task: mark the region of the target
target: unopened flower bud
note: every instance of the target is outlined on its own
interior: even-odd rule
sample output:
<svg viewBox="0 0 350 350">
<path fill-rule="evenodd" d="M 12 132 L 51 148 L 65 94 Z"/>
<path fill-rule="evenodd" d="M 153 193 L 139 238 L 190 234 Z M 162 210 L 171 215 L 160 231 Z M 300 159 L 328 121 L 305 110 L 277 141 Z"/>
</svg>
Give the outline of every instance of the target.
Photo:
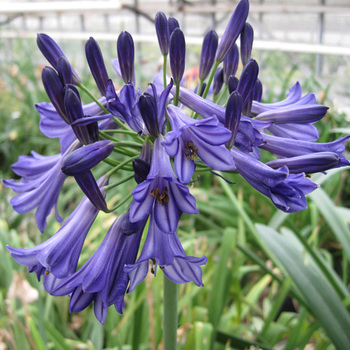
<svg viewBox="0 0 350 350">
<path fill-rule="evenodd" d="M 159 46 L 162 54 L 164 56 L 168 55 L 169 41 L 169 34 L 168 21 L 165 14 L 161 11 L 156 14 L 155 21 L 156 34 L 157 34 Z"/>
<path fill-rule="evenodd" d="M 239 56 L 239 52 L 238 48 L 236 44 L 233 44 L 223 62 L 223 67 L 224 81 L 227 85 L 228 83 L 229 78 L 232 74 L 234 76 L 236 73 L 238 66 Z"/>
<path fill-rule="evenodd" d="M 117 47 L 118 59 L 120 67 L 121 75 L 123 79 L 126 84 L 130 83 L 134 83 L 134 75 L 135 77 L 134 68 L 134 43 L 131 35 L 128 32 L 124 31 L 118 36 Z"/>
<path fill-rule="evenodd" d="M 175 29 L 171 35 L 169 49 L 170 63 L 173 79 L 176 85 L 180 84 L 182 78 L 184 73 L 185 65 L 185 58 L 186 48 L 184 34 L 180 28 Z"/>
<path fill-rule="evenodd" d="M 214 30 L 210 30 L 205 36 L 203 41 L 201 55 L 199 71 L 199 78 L 203 80 L 206 79 L 209 74 L 214 62 L 216 52 L 218 45 L 218 36 L 217 34 Z"/>
<path fill-rule="evenodd" d="M 254 32 L 252 27 L 249 23 L 245 23 L 245 24 L 241 33 L 240 42 L 241 40 L 241 47 L 240 45 L 241 53 L 241 59 L 244 66 L 245 66 L 251 56 L 252 49 L 254 37 Z"/>
<path fill-rule="evenodd" d="M 104 62 L 101 50 L 98 44 L 94 38 L 90 37 L 90 39 L 86 42 L 85 46 L 85 50 L 87 61 L 94 79 L 101 94 L 101 95 L 105 96 L 106 94 L 107 84 L 109 79 L 107 71 Z"/>
</svg>

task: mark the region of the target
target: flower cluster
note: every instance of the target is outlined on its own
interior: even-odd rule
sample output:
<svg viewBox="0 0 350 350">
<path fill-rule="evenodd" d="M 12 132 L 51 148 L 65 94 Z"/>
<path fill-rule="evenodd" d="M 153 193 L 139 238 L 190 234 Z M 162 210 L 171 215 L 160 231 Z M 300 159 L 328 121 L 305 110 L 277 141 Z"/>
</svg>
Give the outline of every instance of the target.
<svg viewBox="0 0 350 350">
<path fill-rule="evenodd" d="M 203 286 L 201 266 L 206 263 L 206 257 L 197 258 L 186 255 L 176 232 L 182 213 L 199 214 L 194 196 L 190 193 L 188 185 L 194 181 L 196 171 L 213 170 L 239 174 L 258 191 L 269 198 L 278 209 L 291 213 L 305 209 L 307 205 L 305 196 L 317 188 L 307 175 L 350 164 L 343 154 L 347 137 L 328 143 L 317 143 L 318 131 L 313 124 L 325 116 L 328 108 L 317 103 L 314 94 L 303 95 L 299 82 L 292 86 L 285 100 L 268 104 L 261 102 L 262 90 L 257 62 L 251 58 L 254 31 L 247 21 L 249 6 L 248 0 L 241 0 L 232 15 L 220 41 L 215 31 L 211 30 L 204 37 L 199 66 L 199 83 L 195 90 L 184 88 L 185 54 L 185 37 L 176 20 L 160 12 L 155 17 L 155 27 L 164 64 L 144 94 L 135 86 L 134 47 L 132 36 L 127 32 L 121 32 L 117 42 L 117 58 L 112 63 L 125 85 L 118 92 L 107 72 L 100 47 L 92 37 L 88 40 L 85 47 L 87 62 L 101 96 L 97 99 L 87 89 L 65 55 L 53 39 L 43 33 L 38 35 L 37 42 L 40 50 L 52 66 L 43 68 L 42 78 L 50 103 L 42 102 L 35 105 L 41 117 L 40 129 L 45 136 L 60 139 L 61 151 L 57 155 L 43 156 L 32 151 L 32 156 L 21 156 L 13 166 L 14 172 L 21 177 L 20 181 L 2 180 L 5 185 L 19 194 L 10 201 L 15 211 L 26 213 L 36 208 L 37 227 L 42 232 L 46 229 L 48 215 L 55 206 L 57 221 L 62 221 L 57 212 L 57 203 L 65 179 L 71 175 L 86 196 L 53 236 L 38 246 L 29 249 L 8 247 L 13 258 L 43 280 L 45 288 L 52 295 L 70 295 L 70 312 L 80 311 L 93 302 L 96 318 L 104 324 L 109 306 L 114 305 L 117 311 L 123 313 L 125 292 L 132 292 L 148 273 L 150 263 L 153 274 L 160 267 L 168 279 L 176 283 L 194 282 L 198 286 Z M 118 204 L 110 208 L 106 200 L 109 190 L 127 181 L 135 181 L 136 185 L 129 198 L 123 199 L 123 204 L 129 203 L 128 211 L 118 215 L 99 247 L 86 263 L 78 269 L 78 261 L 86 237 L 99 212 L 113 213 Z M 91 170 L 103 161 L 112 168 L 97 181 Z M 114 174 L 121 169 L 131 171 L 129 178 L 114 183 Z M 261 151 L 275 155 L 276 159 L 267 163 L 261 162 Z M 84 90 L 94 101 L 84 105 L 79 94 Z M 147 235 L 138 258 L 142 234 Z M 171 76 L 166 75 L 169 61 Z M 240 51 L 235 43 L 240 37 Z M 123 142 L 116 137 L 124 133 Z M 125 142 L 125 135 L 132 140 Z"/>
</svg>

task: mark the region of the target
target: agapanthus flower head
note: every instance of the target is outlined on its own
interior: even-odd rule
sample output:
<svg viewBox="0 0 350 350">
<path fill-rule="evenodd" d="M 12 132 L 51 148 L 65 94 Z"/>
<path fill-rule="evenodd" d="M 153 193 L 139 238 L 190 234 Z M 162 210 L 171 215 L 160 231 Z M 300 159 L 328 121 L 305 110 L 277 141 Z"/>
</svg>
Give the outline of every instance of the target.
<svg viewBox="0 0 350 350">
<path fill-rule="evenodd" d="M 224 60 L 230 49 L 235 42 L 242 30 L 248 16 L 249 8 L 249 4 L 248 0 L 240 0 L 231 16 L 221 39 L 219 43 L 216 55 L 216 61 L 221 62 Z"/>
<path fill-rule="evenodd" d="M 107 71 L 104 62 L 102 53 L 100 48 L 97 42 L 94 38 L 90 37 L 90 39 L 86 42 L 85 47 L 85 52 L 88 64 L 92 75 L 102 96 L 106 96 L 107 84 L 109 79 Z"/>
<path fill-rule="evenodd" d="M 184 73 L 185 65 L 186 46 L 185 41 L 184 35 L 181 29 L 177 28 L 172 32 L 170 37 L 169 52 L 171 72 L 172 72 L 173 79 L 176 85 L 180 84 L 182 78 Z"/>
<path fill-rule="evenodd" d="M 165 14 L 160 11 L 156 14 L 155 19 L 155 27 L 159 45 L 162 55 L 168 55 L 169 43 L 169 34 L 168 21 Z"/>
<path fill-rule="evenodd" d="M 199 70 L 199 78 L 203 80 L 206 79 L 210 72 L 213 65 L 218 44 L 218 37 L 217 33 L 213 30 L 210 30 L 205 36 L 203 40 Z"/>
<path fill-rule="evenodd" d="M 241 38 L 241 44 L 240 48 L 242 64 L 246 65 L 251 56 L 252 49 L 254 37 L 254 32 L 252 26 L 247 22 L 246 22 L 242 30 L 240 40 Z"/>
<path fill-rule="evenodd" d="M 58 45 L 51 37 L 46 34 L 41 33 L 37 35 L 37 44 L 40 50 L 45 57 L 54 68 L 58 71 L 58 62 L 61 56 L 66 57 Z M 78 85 L 82 82 L 81 81 L 79 77 L 73 68 L 72 69 L 73 83 L 77 85 Z"/>
<path fill-rule="evenodd" d="M 124 31 L 119 35 L 117 42 L 117 47 L 118 59 L 120 67 L 121 75 L 123 79 L 126 84 L 135 82 L 134 56 L 134 44 L 132 36 L 128 32 Z"/>
</svg>

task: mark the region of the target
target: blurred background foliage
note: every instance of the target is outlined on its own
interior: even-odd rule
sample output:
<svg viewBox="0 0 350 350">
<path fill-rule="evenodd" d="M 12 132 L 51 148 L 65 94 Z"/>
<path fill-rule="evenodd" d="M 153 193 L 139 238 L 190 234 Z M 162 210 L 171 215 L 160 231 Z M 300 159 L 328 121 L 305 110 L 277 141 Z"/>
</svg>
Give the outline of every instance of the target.
<svg viewBox="0 0 350 350">
<path fill-rule="evenodd" d="M 181 285 L 179 289 L 179 309 L 178 348 L 184 350 L 201 349 L 348 349 L 350 333 L 349 263 L 350 255 L 350 189 L 347 168 L 314 176 L 314 180 L 323 186 L 309 197 L 309 208 L 303 212 L 289 215 L 278 211 L 267 198 L 256 191 L 237 175 L 224 175 L 233 185 L 212 174 L 202 174 L 191 190 L 196 197 L 201 215 L 193 216 L 184 215 L 180 223 L 179 236 L 188 255 L 207 256 L 209 261 L 203 268 L 203 289 L 191 284 Z M 124 349 L 162 349 L 162 272 L 155 278 L 151 275 L 131 294 L 126 296 L 126 309 L 122 316 L 110 308 L 105 326 L 101 326 L 95 318 L 91 306 L 79 314 L 68 314 L 69 297 L 51 297 L 27 270 L 13 261 L 6 249 L 7 244 L 16 247 L 31 247 L 45 240 L 57 231 L 59 225 L 52 216 L 43 235 L 37 230 L 33 213 L 22 215 L 14 213 L 9 203 L 13 193 L 1 185 L 0 208 L 0 349 Z M 43 57 L 37 65 L 35 41 L 17 41 L 12 44 L 16 53 L 0 65 L 0 150 L 1 178 L 16 178 L 10 167 L 21 154 L 29 154 L 31 150 L 48 156 L 59 152 L 59 141 L 42 136 L 39 129 L 39 116 L 34 107 L 36 103 L 47 99 L 41 83 L 41 70 L 45 61 Z M 349 132 L 349 116 L 333 108 L 328 93 L 332 83 L 326 85 L 311 73 L 305 74 L 303 55 L 297 55 L 291 60 L 289 54 L 262 51 L 259 55 L 261 79 L 265 88 L 263 98 L 266 103 L 286 97 L 289 87 L 299 80 L 305 93 L 316 92 L 318 101 L 331 107 L 326 117 L 317 123 L 320 133 L 320 142 L 330 141 Z M 113 218 L 100 214 L 87 238 L 79 265 L 83 264 L 99 245 Z M 157 69 L 153 63 L 153 72 L 147 68 L 149 63 L 158 59 L 158 52 L 150 45 L 137 55 L 142 58 L 136 68 L 143 90 Z M 59 202 L 59 211 L 64 218 L 74 209 L 81 197 L 80 191 L 74 181 L 67 181 Z M 186 67 L 191 76 L 201 49 L 194 47 Z M 90 88 L 97 93 L 85 66 L 80 75 Z M 123 197 L 131 191 L 131 186 L 119 187 L 116 195 Z M 110 48 L 101 46 L 109 60 L 114 54 Z M 118 85 L 116 74 L 111 71 L 111 75 Z"/>
</svg>

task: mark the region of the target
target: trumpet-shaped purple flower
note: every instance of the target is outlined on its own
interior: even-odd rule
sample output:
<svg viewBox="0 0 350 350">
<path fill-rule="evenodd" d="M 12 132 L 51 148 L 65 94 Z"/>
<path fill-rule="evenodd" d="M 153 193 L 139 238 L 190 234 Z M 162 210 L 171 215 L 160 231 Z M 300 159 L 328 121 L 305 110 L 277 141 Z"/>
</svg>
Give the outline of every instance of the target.
<svg viewBox="0 0 350 350">
<path fill-rule="evenodd" d="M 46 287 L 53 287 L 55 284 L 53 280 L 61 279 L 71 275 L 76 271 L 77 266 L 81 250 L 86 236 L 98 213 L 98 209 L 90 203 L 90 202 L 85 196 L 78 206 L 63 224 L 56 234 L 44 242 L 37 246 L 30 248 L 15 248 L 7 246 L 13 258 L 20 264 L 28 267 L 29 272 L 35 272 L 39 281 L 43 274 L 44 278 L 51 280 L 46 283 Z M 106 184 L 107 178 L 101 178 L 98 185 L 102 186 Z M 53 274 L 49 278 L 48 274 Z"/>
<path fill-rule="evenodd" d="M 127 84 L 121 89 L 120 93 L 120 97 L 117 95 L 111 80 L 108 81 L 107 88 L 106 96 L 107 100 L 107 107 L 110 112 L 126 123 L 135 131 L 139 133 L 143 133 L 145 126 L 143 121 L 141 115 L 138 105 L 139 99 L 141 95 L 141 91 L 137 90 L 135 99 L 135 87 L 131 84 Z"/>
<path fill-rule="evenodd" d="M 125 306 L 124 297 L 129 281 L 127 273 L 123 270 L 125 265 L 135 263 L 145 221 L 138 227 L 137 232 L 131 235 L 126 235 L 123 229 L 123 225 L 126 214 L 116 219 L 108 231 L 102 243 L 86 263 L 76 272 L 70 276 L 62 280 L 50 293 L 54 295 L 65 295 L 70 294 L 70 312 L 78 312 L 87 307 L 90 303 L 94 302 L 94 309 L 96 318 L 104 325 L 109 305 L 114 304 L 117 311 L 121 314 Z"/>
<path fill-rule="evenodd" d="M 156 274 L 157 265 L 162 269 L 167 278 L 176 283 L 186 283 L 192 281 L 198 286 L 203 286 L 202 279 L 202 272 L 199 265 L 204 265 L 208 259 L 205 256 L 201 258 L 192 257 L 188 257 L 184 251 L 178 238 L 176 232 L 170 233 L 163 232 L 158 226 L 153 214 L 151 214 L 149 228 L 146 240 L 139 258 L 135 264 L 126 265 L 123 270 L 128 274 L 130 281 L 129 293 L 133 291 L 137 285 L 143 281 L 147 274 L 149 269 L 149 260 L 151 260 L 153 265 L 151 271 L 152 273 Z"/>
<path fill-rule="evenodd" d="M 177 227 L 180 214 L 182 212 L 193 214 L 199 213 L 196 207 L 195 199 L 189 192 L 188 187 L 178 182 L 173 172 L 169 157 L 161 143 L 161 139 L 157 138 L 154 144 L 153 149 L 151 167 L 146 181 L 139 184 L 132 193 L 134 199 L 130 206 L 129 218 L 131 222 L 137 222 L 143 220 L 152 212 L 155 220 L 158 226 L 162 231 L 170 233 L 175 232 Z"/>
<path fill-rule="evenodd" d="M 43 232 L 47 225 L 46 220 L 53 207 L 55 207 L 56 217 L 57 221 L 61 222 L 62 220 L 58 214 L 57 209 L 57 203 L 60 191 L 66 178 L 65 174 L 61 172 L 61 154 L 50 156 L 42 156 L 32 151 L 32 157 L 28 156 L 20 156 L 17 162 L 12 165 L 13 171 L 18 175 L 22 177 L 18 183 L 14 180 L 2 180 L 5 186 L 20 194 L 12 198 L 10 202 L 14 210 L 20 213 L 26 213 L 36 208 L 36 219 L 39 230 Z"/>
<path fill-rule="evenodd" d="M 315 184 L 303 174 L 290 174 L 288 168 L 284 166 L 278 169 L 274 169 L 254 158 L 236 149 L 232 149 L 231 154 L 235 162 L 237 172 L 243 176 L 253 187 L 266 196 L 270 198 L 276 207 L 281 210 L 288 213 L 292 213 L 306 209 L 307 203 L 305 195 L 315 190 L 318 186 Z"/>
<path fill-rule="evenodd" d="M 169 155 L 174 158 L 175 172 L 181 182 L 186 183 L 190 182 L 195 169 L 195 164 L 194 160 L 197 155 L 203 162 L 213 169 L 225 171 L 234 170 L 235 166 L 229 151 L 224 147 L 225 142 L 229 140 L 231 136 L 231 132 L 227 129 L 218 125 L 219 123 L 215 115 L 211 118 L 199 120 L 193 119 L 185 115 L 181 109 L 175 106 L 169 105 L 167 108 L 167 113 L 172 127 L 172 131 L 168 132 L 165 139 L 162 143 Z"/>
</svg>

